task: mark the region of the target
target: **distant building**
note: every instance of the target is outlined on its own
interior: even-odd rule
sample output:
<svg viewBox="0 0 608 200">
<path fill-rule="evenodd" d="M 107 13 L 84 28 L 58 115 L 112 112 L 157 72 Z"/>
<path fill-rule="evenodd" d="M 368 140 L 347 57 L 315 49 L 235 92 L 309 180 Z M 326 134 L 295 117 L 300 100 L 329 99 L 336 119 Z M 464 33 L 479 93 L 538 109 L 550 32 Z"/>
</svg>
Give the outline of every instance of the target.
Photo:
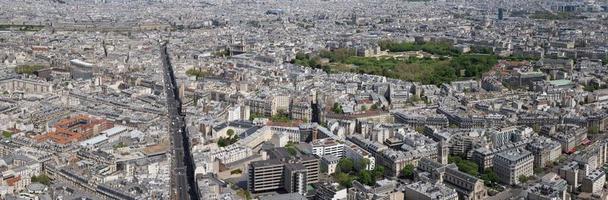
<svg viewBox="0 0 608 200">
<path fill-rule="evenodd" d="M 90 138 L 97 135 L 101 132 L 111 128 L 115 125 L 113 123 L 107 120 L 86 115 L 75 115 L 61 120 L 54 125 L 53 124 L 52 130 L 45 134 L 36 136 L 35 139 L 36 141 L 41 142 L 48 140 L 52 141 L 57 144 L 66 145 L 75 142 L 79 142 Z"/>
<path fill-rule="evenodd" d="M 85 80 L 89 80 L 93 78 L 93 71 L 94 65 L 77 59 L 72 59 L 74 60 L 70 60 L 70 72 L 72 79 L 76 79 L 76 80 L 80 79 Z"/>
<path fill-rule="evenodd" d="M 534 168 L 543 168 L 552 162 L 556 161 L 561 154 L 562 150 L 561 148 L 561 144 L 558 142 L 545 137 L 537 137 L 530 143 L 525 148 L 530 151 L 534 156 Z"/>
<path fill-rule="evenodd" d="M 289 192 L 302 194 L 306 194 L 306 186 L 309 184 L 318 182 L 319 169 L 319 160 L 313 156 L 309 155 L 292 155 L 283 148 L 276 148 L 269 152 L 271 159 L 267 160 L 250 162 L 249 166 L 248 181 L 248 190 L 253 193 L 278 190 L 283 189 Z"/>
<path fill-rule="evenodd" d="M 217 178 L 214 174 L 210 173 L 210 174 L 201 175 L 199 179 L 198 177 L 197 184 L 201 197 L 201 199 L 220 199 L 221 194 L 227 191 L 228 184 L 221 180 Z"/>
<path fill-rule="evenodd" d="M 531 152 L 523 149 L 515 149 L 505 152 L 499 153 L 494 157 L 493 162 L 494 170 L 499 178 L 500 182 L 511 185 L 520 184 L 519 177 L 523 176 L 527 177 L 533 175 L 533 164 L 534 158 Z"/>
<path fill-rule="evenodd" d="M 337 157 L 332 155 L 322 156 L 321 163 L 322 168 L 326 169 L 326 174 L 332 174 L 336 172 L 337 163 L 338 164 L 340 159 Z"/>
<path fill-rule="evenodd" d="M 573 161 L 565 164 L 561 167 L 558 170 L 558 175 L 565 180 L 566 180 L 569 186 L 569 191 L 575 191 L 578 187 L 580 184 L 579 180 L 582 174 L 580 174 L 579 166 L 577 162 Z"/>
<path fill-rule="evenodd" d="M 583 192 L 594 193 L 598 194 L 602 192 L 603 187 L 606 181 L 606 174 L 602 169 L 598 169 L 591 172 L 581 180 L 581 191 Z"/>
<path fill-rule="evenodd" d="M 561 143 L 562 151 L 565 153 L 571 153 L 575 151 L 577 146 L 587 141 L 587 132 L 588 132 L 586 127 L 581 127 L 576 125 L 568 124 L 560 124 L 556 125 L 550 126 L 545 126 L 541 128 L 540 133 L 541 134 L 556 140 Z"/>
<path fill-rule="evenodd" d="M 292 119 L 297 120 L 301 120 L 305 122 L 310 122 L 312 119 L 312 105 L 310 102 L 306 101 L 294 101 L 291 103 L 290 110 L 290 115 Z"/>
<path fill-rule="evenodd" d="M 544 176 L 552 176 L 548 181 L 543 177 L 542 182 L 538 183 L 527 189 L 527 199 L 530 200 L 568 200 L 569 198 L 567 190 L 568 186 L 567 181 L 563 180 L 553 173 L 550 173 Z"/>
<path fill-rule="evenodd" d="M 397 182 L 385 179 L 383 180 L 378 180 L 374 186 L 369 186 L 362 184 L 357 181 L 353 181 L 353 187 L 348 189 L 348 196 L 347 200 L 380 200 L 378 199 L 387 200 L 404 200 L 404 193 L 397 189 Z"/>
<path fill-rule="evenodd" d="M 265 99 L 259 98 L 253 98 L 251 99 L 247 99 L 245 102 L 246 105 L 249 106 L 250 110 L 251 113 L 263 116 L 268 117 L 272 116 L 273 112 L 272 111 L 272 100 L 269 98 L 263 98 Z"/>
<path fill-rule="evenodd" d="M 18 79 L 13 78 L 9 79 L 0 80 L 0 92 L 8 91 L 11 92 L 16 92 L 31 93 L 35 94 L 40 93 L 49 93 L 53 92 L 52 84 L 48 83 L 48 82 L 31 79 Z"/>
<path fill-rule="evenodd" d="M 493 76 L 489 76 L 487 77 L 483 77 L 483 79 L 481 81 L 481 87 L 487 91 L 502 91 L 505 89 L 501 81 L 497 77 Z"/>
<path fill-rule="evenodd" d="M 546 80 L 546 76 L 543 72 L 533 71 L 515 71 L 511 76 L 506 78 L 505 83 L 506 83 L 511 87 L 515 88 L 517 87 L 528 88 L 533 82 L 542 81 Z"/>
<path fill-rule="evenodd" d="M 484 170 L 490 168 L 494 165 L 494 157 L 499 153 L 525 147 L 528 143 L 530 141 L 526 140 L 516 142 L 512 143 L 511 144 L 489 149 L 485 147 L 481 147 L 473 150 L 472 153 L 471 159 L 478 164 L 480 170 Z"/>
<path fill-rule="evenodd" d="M 280 15 L 284 14 L 284 10 L 280 9 L 269 9 L 271 10 L 267 10 L 265 13 L 265 14 L 270 15 Z"/>
<path fill-rule="evenodd" d="M 288 193 L 286 194 L 282 194 L 270 195 L 258 197 L 259 200 L 307 200 L 307 198 L 303 195 L 296 193 Z"/>
<path fill-rule="evenodd" d="M 320 140 L 316 140 L 311 143 L 312 147 L 312 153 L 320 157 L 327 155 L 332 155 L 341 158 L 343 154 L 345 145 L 341 143 L 337 142 L 332 139 L 322 139 Z"/>
<path fill-rule="evenodd" d="M 343 143 L 330 138 L 321 139 L 312 141 L 311 144 L 312 149 L 311 150 L 312 154 L 319 156 L 324 158 L 330 156 L 336 157 L 338 160 L 342 158 L 351 158 L 355 162 L 360 162 L 367 159 L 368 163 L 367 166 L 364 166 L 366 170 L 373 170 L 375 167 L 376 160 L 370 153 L 349 141 L 346 141 Z M 334 159 L 327 158 L 327 166 L 330 167 L 332 166 L 330 161 Z M 334 173 L 328 169 L 328 174 Z M 356 165 L 357 168 L 362 166 Z"/>
<path fill-rule="evenodd" d="M 338 185 L 337 183 L 319 183 L 315 184 L 315 200 L 346 200 L 347 198 L 347 189 Z"/>
<path fill-rule="evenodd" d="M 497 17 L 498 20 L 504 20 L 504 8 L 498 8 L 498 12 Z"/>
<path fill-rule="evenodd" d="M 435 126 L 439 126 L 444 127 L 449 125 L 449 122 L 447 117 L 443 115 L 436 114 L 428 115 L 422 115 L 417 113 L 395 112 L 393 114 L 395 121 L 413 126 L 414 127 Z"/>
<path fill-rule="evenodd" d="M 455 190 L 448 187 L 440 183 L 435 184 L 422 182 L 416 182 L 405 186 L 405 199 L 426 200 L 458 200 L 458 195 Z"/>
<path fill-rule="evenodd" d="M 487 190 L 482 180 L 458 170 L 458 168 L 455 164 L 451 164 L 445 165 L 427 158 L 424 158 L 419 161 L 417 168 L 422 171 L 427 172 L 431 174 L 430 178 L 436 181 L 441 181 L 447 186 L 456 190 L 460 200 L 479 200 L 484 199 L 487 195 Z"/>
</svg>

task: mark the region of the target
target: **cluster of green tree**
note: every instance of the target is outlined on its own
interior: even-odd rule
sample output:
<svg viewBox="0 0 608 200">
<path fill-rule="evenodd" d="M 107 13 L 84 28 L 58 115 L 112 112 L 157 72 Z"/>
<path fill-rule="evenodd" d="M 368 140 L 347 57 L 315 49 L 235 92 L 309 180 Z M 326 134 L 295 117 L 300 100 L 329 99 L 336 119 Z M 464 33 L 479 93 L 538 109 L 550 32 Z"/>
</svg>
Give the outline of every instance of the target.
<svg viewBox="0 0 608 200">
<path fill-rule="evenodd" d="M 42 174 L 38 176 L 32 176 L 31 178 L 31 182 L 35 182 L 40 183 L 46 185 L 50 185 L 51 181 L 49 177 L 47 175 L 43 174 Z"/>
<path fill-rule="evenodd" d="M 296 54 L 295 59 L 291 62 L 294 64 L 302 66 L 311 67 L 316 67 L 317 63 L 320 63 L 320 57 L 316 56 L 315 55 L 315 59 L 314 59 L 307 54 L 299 52 L 299 53 Z"/>
<path fill-rule="evenodd" d="M 250 192 L 241 188 L 237 190 L 236 194 L 241 197 L 247 200 L 248 200 L 252 199 L 251 194 Z"/>
<path fill-rule="evenodd" d="M 35 74 L 33 73 L 44 68 L 44 66 L 40 65 L 32 64 L 34 65 L 24 65 L 18 66 L 15 68 L 15 72 L 19 74 Z"/>
<path fill-rule="evenodd" d="M 528 182 L 528 180 L 529 180 L 533 177 L 529 177 L 524 175 L 520 175 L 518 178 L 519 182 L 523 184 L 524 183 Z"/>
<path fill-rule="evenodd" d="M 250 113 L 250 115 L 249 120 L 252 121 L 256 118 L 264 118 L 266 117 L 262 114 L 258 113 Z"/>
<path fill-rule="evenodd" d="M 127 145 L 122 142 L 118 142 L 120 143 L 114 145 L 113 147 L 114 149 L 123 148 L 127 146 Z"/>
<path fill-rule="evenodd" d="M 358 66 L 350 71 L 352 72 L 385 76 L 391 78 L 420 82 L 424 84 L 434 84 L 438 85 L 442 83 L 448 83 L 459 79 L 460 78 L 481 77 L 481 75 L 491 69 L 498 61 L 497 57 L 493 55 L 467 55 L 456 56 L 449 60 L 442 59 L 418 58 L 413 57 L 406 60 L 400 60 L 391 58 L 385 59 L 381 59 L 361 57 L 352 57 L 347 60 L 345 64 L 352 64 Z M 464 73 L 459 72 L 464 71 Z"/>
<path fill-rule="evenodd" d="M 208 72 L 204 70 L 195 68 L 191 68 L 186 71 L 186 75 L 191 76 L 192 76 L 196 77 L 197 81 L 199 78 L 202 78 L 209 75 L 209 72 Z"/>
<path fill-rule="evenodd" d="M 567 160 L 567 157 L 564 155 L 560 155 L 557 160 L 557 162 L 556 160 L 557 164 L 562 163 Z"/>
<path fill-rule="evenodd" d="M 332 111 L 337 114 L 343 114 L 344 112 L 341 105 L 340 104 L 336 102 L 336 103 L 333 104 Z"/>
<path fill-rule="evenodd" d="M 481 174 L 481 179 L 484 180 L 484 184 L 487 186 L 492 187 L 496 186 L 499 180 L 498 179 L 498 175 L 490 168 L 491 169 L 486 169 L 482 175 Z"/>
<path fill-rule="evenodd" d="M 404 166 L 401 171 L 402 175 L 403 178 L 412 179 L 414 178 L 414 169 L 415 169 L 414 165 L 410 164 L 408 164 Z"/>
<path fill-rule="evenodd" d="M 351 175 L 347 173 L 342 172 L 338 172 L 333 174 L 333 178 L 336 180 L 339 185 L 343 187 L 348 188 L 352 187 L 352 183 L 357 177 L 353 175 Z"/>
<path fill-rule="evenodd" d="M 569 20 L 580 19 L 584 19 L 587 17 L 578 15 L 576 13 L 566 12 L 550 13 L 552 12 L 543 11 L 545 12 L 537 12 L 533 14 L 530 15 L 530 18 L 535 19 L 554 20 Z"/>
<path fill-rule="evenodd" d="M 240 169 L 234 169 L 236 170 L 232 170 L 230 173 L 231 175 L 238 174 L 242 174 L 242 170 Z"/>
<path fill-rule="evenodd" d="M 455 70 L 449 66 L 449 61 L 441 60 L 435 60 L 428 58 L 421 59 L 415 58 L 410 58 L 405 61 L 391 58 L 385 59 L 381 59 L 361 57 L 353 57 L 348 60 L 346 64 L 352 64 L 357 66 L 349 71 L 357 73 L 379 75 L 397 79 L 420 82 L 424 84 L 438 84 L 455 80 L 457 78 Z"/>
<path fill-rule="evenodd" d="M 288 153 L 292 156 L 296 156 L 298 152 L 298 151 L 295 145 L 298 143 L 288 142 L 288 143 L 285 147 Z"/>
<path fill-rule="evenodd" d="M 330 62 L 336 62 L 341 63 L 352 57 L 357 56 L 356 51 L 356 49 L 348 48 L 339 48 L 332 51 L 324 50 L 320 51 L 319 54 L 320 57 L 329 59 Z"/>
<path fill-rule="evenodd" d="M 271 116 L 270 120 L 274 122 L 282 122 L 284 123 L 292 121 L 288 114 L 282 111 L 279 111 L 278 113 L 272 116 Z"/>
<path fill-rule="evenodd" d="M 488 71 L 495 65 L 498 63 L 498 58 L 493 55 L 470 55 L 462 55 L 455 57 L 451 60 L 450 65 L 453 68 L 458 72 L 462 70 L 465 72 L 464 77 L 481 77 L 482 74 Z"/>
<path fill-rule="evenodd" d="M 29 31 L 38 31 L 44 28 L 44 26 L 40 25 L 23 25 L 5 24 L 0 24 L 0 30 L 10 30 Z"/>
<path fill-rule="evenodd" d="M 490 47 L 471 47 L 471 51 L 470 51 L 471 53 L 482 54 L 493 54 L 494 52 L 492 48 Z"/>
<path fill-rule="evenodd" d="M 381 59 L 366 57 L 360 57 L 354 56 L 348 58 L 343 62 L 342 63 L 355 65 L 358 68 L 371 68 L 368 70 L 376 70 L 376 68 L 380 70 L 383 69 L 393 69 L 398 65 L 404 62 L 405 61 L 397 59 L 391 58 L 387 58 Z M 406 60 L 406 62 L 414 62 L 418 59 L 414 58 Z M 367 69 L 362 69 L 365 70 Z"/>
<path fill-rule="evenodd" d="M 247 21 L 247 25 L 249 25 L 253 27 L 260 28 L 261 28 L 261 24 L 260 21 L 254 20 L 249 20 L 251 21 Z"/>
<path fill-rule="evenodd" d="M 230 50 L 226 48 L 224 49 L 223 49 L 213 52 L 212 55 L 216 57 L 222 57 L 229 56 L 230 54 Z"/>
<path fill-rule="evenodd" d="M 361 183 L 370 186 L 374 186 L 377 180 L 382 178 L 384 173 L 384 168 L 383 166 L 379 166 L 372 170 L 361 170 L 359 173 L 358 179 L 357 180 Z"/>
<path fill-rule="evenodd" d="M 296 57 L 293 61 L 292 59 L 292 64 L 294 64 L 302 66 L 316 68 L 321 69 L 327 73 L 331 73 L 332 71 L 330 66 L 321 64 L 321 57 L 319 56 L 311 56 L 307 54 L 300 53 L 296 53 Z"/>
<path fill-rule="evenodd" d="M 585 85 L 583 89 L 584 89 L 585 91 L 592 92 L 596 90 L 603 89 L 607 88 L 606 87 L 605 85 L 600 86 L 596 84 L 588 84 L 586 85 Z"/>
<path fill-rule="evenodd" d="M 460 54 L 452 48 L 448 48 L 449 44 L 437 43 L 427 43 L 423 44 L 407 43 L 391 43 L 382 40 L 384 48 L 388 48 L 394 51 L 401 51 L 405 49 L 421 49 L 430 51 L 438 54 L 451 55 L 453 58 L 441 57 L 440 59 L 420 58 L 413 57 L 406 59 L 384 58 L 375 58 L 354 56 L 353 50 L 345 49 L 338 49 L 334 51 L 321 51 L 318 56 L 310 57 L 309 55 L 299 54 L 294 61 L 295 64 L 322 69 L 327 72 L 338 71 L 344 71 L 346 70 L 321 64 L 319 57 L 327 58 L 331 61 L 339 65 L 352 65 L 356 67 L 345 69 L 351 72 L 384 76 L 391 78 L 420 82 L 424 84 L 437 84 L 446 83 L 463 78 L 479 77 L 485 72 L 489 70 L 498 62 L 498 58 L 494 55 L 484 55 Z"/>
<path fill-rule="evenodd" d="M 348 188 L 352 187 L 352 181 L 356 180 L 363 184 L 371 186 L 375 185 L 376 180 L 382 178 L 385 170 L 383 166 L 378 166 L 373 170 L 364 170 L 365 166 L 369 165 L 369 160 L 364 159 L 360 161 L 355 163 L 351 158 L 342 158 L 339 162 L 336 168 L 336 173 L 333 175 L 336 181 L 342 186 Z M 357 171 L 356 169 L 362 169 Z"/>
<path fill-rule="evenodd" d="M 397 79 L 419 82 L 426 84 L 436 84 L 447 83 L 464 78 L 478 78 L 485 72 L 491 69 L 498 61 L 497 56 L 492 54 L 461 54 L 448 43 L 433 43 L 429 42 L 420 44 L 403 42 L 403 43 L 386 40 L 380 42 L 380 46 L 384 49 L 397 52 L 402 51 L 417 50 L 421 50 L 443 56 L 438 59 L 412 57 L 407 59 L 358 57 L 354 49 L 337 49 L 333 51 L 322 51 L 316 56 L 312 56 L 299 53 L 293 63 L 299 65 L 322 69 L 327 72 L 340 71 L 348 71 L 356 73 L 379 75 Z M 331 64 L 321 64 L 321 58 L 326 58 L 330 60 Z M 355 66 L 345 68 L 344 65 Z M 337 106 L 334 111 L 338 111 Z M 446 56 L 451 56 L 451 58 L 445 57 Z"/>
<path fill-rule="evenodd" d="M 11 138 L 13 133 L 9 131 L 3 131 L 2 134 L 3 137 L 7 139 Z"/>
<path fill-rule="evenodd" d="M 379 47 L 383 50 L 387 50 L 391 52 L 421 51 L 420 50 L 437 55 L 446 56 L 455 56 L 460 55 L 459 49 L 454 48 L 452 44 L 445 42 L 425 42 L 421 43 L 405 42 L 398 42 L 391 40 L 383 40 L 379 42 Z"/>
<path fill-rule="evenodd" d="M 227 132 L 227 137 L 224 137 L 222 136 L 218 139 L 217 143 L 219 147 L 224 147 L 233 144 L 238 141 L 239 138 L 238 137 L 235 133 L 233 129 L 228 129 Z"/>
<path fill-rule="evenodd" d="M 479 173 L 477 164 L 471 161 L 464 159 L 459 156 L 449 156 L 448 158 L 448 162 L 456 164 L 459 170 L 473 176 L 478 176 Z"/>
<path fill-rule="evenodd" d="M 524 17 L 528 15 L 530 13 L 526 10 L 513 10 L 509 12 L 509 17 Z"/>
<path fill-rule="evenodd" d="M 592 135 L 600 133 L 600 130 L 598 126 L 597 125 L 593 125 L 589 127 L 588 130 L 588 134 L 591 134 Z"/>
</svg>

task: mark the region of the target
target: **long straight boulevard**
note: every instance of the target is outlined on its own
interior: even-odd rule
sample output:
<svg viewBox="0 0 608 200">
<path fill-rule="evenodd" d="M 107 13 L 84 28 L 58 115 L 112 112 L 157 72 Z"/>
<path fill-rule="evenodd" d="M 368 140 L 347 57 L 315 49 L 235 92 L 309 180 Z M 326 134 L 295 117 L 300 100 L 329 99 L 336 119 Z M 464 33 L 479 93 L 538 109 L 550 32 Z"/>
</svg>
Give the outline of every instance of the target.
<svg viewBox="0 0 608 200">
<path fill-rule="evenodd" d="M 164 85 L 166 96 L 168 113 L 170 121 L 170 126 L 169 130 L 171 135 L 172 151 L 173 153 L 171 189 L 171 199 L 188 200 L 195 200 L 199 199 L 198 189 L 194 175 L 194 166 L 190 150 L 189 139 L 186 130 L 184 120 L 184 116 L 181 111 L 182 103 L 178 93 L 178 88 L 167 50 L 167 43 L 165 42 L 161 44 L 161 57 L 163 64 L 163 73 Z"/>
</svg>

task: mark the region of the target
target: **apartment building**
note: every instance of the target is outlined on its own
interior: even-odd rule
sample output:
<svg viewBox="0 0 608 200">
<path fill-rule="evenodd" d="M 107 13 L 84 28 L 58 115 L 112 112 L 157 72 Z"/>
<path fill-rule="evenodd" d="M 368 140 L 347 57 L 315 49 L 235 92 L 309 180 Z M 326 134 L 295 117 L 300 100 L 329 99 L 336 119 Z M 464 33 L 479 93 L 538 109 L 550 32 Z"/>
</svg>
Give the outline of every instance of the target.
<svg viewBox="0 0 608 200">
<path fill-rule="evenodd" d="M 493 166 L 494 170 L 499 177 L 499 181 L 503 183 L 512 185 L 520 183 L 519 177 L 524 176 L 529 176 L 533 175 L 533 164 L 534 158 L 531 152 L 523 149 L 515 149 L 499 153 L 494 157 L 493 162 Z"/>
</svg>

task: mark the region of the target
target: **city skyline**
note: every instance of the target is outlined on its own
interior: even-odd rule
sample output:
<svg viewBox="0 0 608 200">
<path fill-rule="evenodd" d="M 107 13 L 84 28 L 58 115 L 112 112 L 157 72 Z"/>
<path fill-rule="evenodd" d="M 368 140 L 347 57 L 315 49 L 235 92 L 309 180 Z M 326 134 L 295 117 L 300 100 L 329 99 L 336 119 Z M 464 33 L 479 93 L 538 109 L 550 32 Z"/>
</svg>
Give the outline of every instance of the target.
<svg viewBox="0 0 608 200">
<path fill-rule="evenodd" d="M 501 1 L 477 0 L 15 0 L 0 0 L 0 158 L 0 199 L 172 199 L 231 200 L 241 199 L 374 200 L 398 200 L 421 199 L 438 200 L 525 199 L 536 200 L 607 199 L 606 173 L 608 169 L 608 0 L 523 0 Z"/>
</svg>

